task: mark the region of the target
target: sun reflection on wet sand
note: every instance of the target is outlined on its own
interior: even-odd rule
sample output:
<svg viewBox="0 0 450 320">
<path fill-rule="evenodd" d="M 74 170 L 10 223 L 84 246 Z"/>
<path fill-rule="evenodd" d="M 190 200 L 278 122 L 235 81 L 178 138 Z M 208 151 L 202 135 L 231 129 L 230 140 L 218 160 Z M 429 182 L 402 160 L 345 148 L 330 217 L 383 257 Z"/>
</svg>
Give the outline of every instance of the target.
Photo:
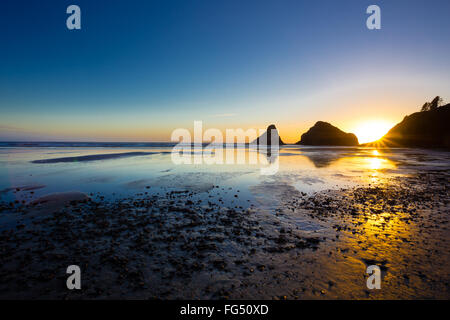
<svg viewBox="0 0 450 320">
<path fill-rule="evenodd" d="M 315 196 L 313 201 L 318 211 L 313 216 L 332 224 L 336 234 L 324 233 L 322 236 L 333 239 L 313 254 L 317 262 L 314 273 L 327 274 L 333 279 L 333 288 L 326 282 L 312 285 L 319 292 L 320 286 L 327 290 L 328 297 L 337 298 L 345 296 L 390 299 L 401 297 L 444 298 L 448 293 L 445 288 L 448 275 L 446 268 L 448 264 L 449 236 L 447 229 L 435 225 L 436 221 L 446 224 L 448 220 L 448 208 L 441 199 L 446 194 L 438 191 L 442 189 L 437 179 L 427 186 L 435 188 L 435 192 L 425 193 L 418 187 L 423 178 L 411 177 L 406 180 L 383 180 L 382 184 L 342 191 L 335 191 Z M 369 291 L 365 287 L 365 278 L 361 279 L 368 265 L 378 265 L 382 272 L 382 290 Z M 431 210 L 421 204 L 433 199 L 433 193 L 442 197 Z M 332 292 L 334 286 L 339 291 Z M 356 293 L 363 292 L 362 296 Z"/>
</svg>

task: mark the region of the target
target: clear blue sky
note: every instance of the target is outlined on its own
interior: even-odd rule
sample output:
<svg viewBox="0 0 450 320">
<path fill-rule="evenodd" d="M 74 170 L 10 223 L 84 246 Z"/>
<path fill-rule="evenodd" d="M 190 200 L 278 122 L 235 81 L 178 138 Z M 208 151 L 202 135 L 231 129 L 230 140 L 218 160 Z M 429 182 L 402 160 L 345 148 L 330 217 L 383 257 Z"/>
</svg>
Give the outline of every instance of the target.
<svg viewBox="0 0 450 320">
<path fill-rule="evenodd" d="M 291 141 L 317 120 L 330 121 L 349 131 L 356 125 L 355 118 L 364 120 L 376 117 L 395 122 L 438 94 L 450 101 L 450 1 L 377 0 L 307 1 L 184 0 L 180 1 L 65 0 L 49 1 L 1 0 L 0 5 L 0 140 L 106 140 L 145 141 L 169 140 L 171 131 L 178 127 L 191 128 L 193 120 L 203 120 L 207 127 L 262 127 L 274 122 Z M 66 7 L 71 4 L 79 4 L 82 14 L 82 29 L 75 31 L 66 29 Z M 366 7 L 374 3 L 381 7 L 382 30 L 371 31 L 366 28 Z"/>
</svg>

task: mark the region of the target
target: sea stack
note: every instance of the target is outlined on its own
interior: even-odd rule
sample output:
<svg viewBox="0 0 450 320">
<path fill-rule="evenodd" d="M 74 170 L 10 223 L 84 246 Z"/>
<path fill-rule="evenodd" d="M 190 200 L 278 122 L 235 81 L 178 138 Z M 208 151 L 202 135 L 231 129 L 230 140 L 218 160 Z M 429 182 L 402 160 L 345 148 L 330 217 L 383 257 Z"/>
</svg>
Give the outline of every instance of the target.
<svg viewBox="0 0 450 320">
<path fill-rule="evenodd" d="M 300 142 L 295 143 L 301 145 L 332 146 L 359 146 L 358 140 L 355 134 L 351 133 L 347 133 L 334 126 L 329 123 L 321 121 L 318 121 L 314 126 L 309 129 L 306 133 L 302 134 Z"/>
<path fill-rule="evenodd" d="M 272 139 L 278 139 L 278 144 L 281 145 L 285 145 L 285 144 L 281 139 L 279 136 L 278 130 L 274 124 L 270 124 L 272 125 L 269 125 L 265 133 L 252 142 L 252 144 L 260 145 L 264 145 L 271 146 L 272 144 Z"/>
</svg>

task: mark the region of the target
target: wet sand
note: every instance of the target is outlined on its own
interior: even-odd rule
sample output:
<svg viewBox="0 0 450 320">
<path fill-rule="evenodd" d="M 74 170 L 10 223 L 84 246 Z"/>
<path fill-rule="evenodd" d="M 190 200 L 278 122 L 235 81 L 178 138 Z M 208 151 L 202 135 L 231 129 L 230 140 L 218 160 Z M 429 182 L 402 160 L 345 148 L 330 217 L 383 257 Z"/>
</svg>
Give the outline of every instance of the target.
<svg viewBox="0 0 450 320">
<path fill-rule="evenodd" d="M 67 157 L 55 158 L 45 159 L 33 160 L 32 163 L 60 163 L 73 162 L 94 161 L 105 160 L 122 158 L 126 157 L 147 156 L 145 155 L 159 154 L 156 152 L 126 152 L 122 153 L 98 154 L 81 156 Z"/>
<path fill-rule="evenodd" d="M 204 189 L 182 189 L 153 195 L 150 191 L 152 186 L 142 186 L 142 191 L 126 198 L 107 200 L 99 193 L 71 198 L 67 201 L 39 201 L 27 203 L 1 201 L 0 212 L 2 225 L 0 235 L 0 299 L 57 299 L 279 299 L 450 299 L 449 273 L 450 249 L 448 170 L 427 170 L 420 173 L 381 179 L 374 184 L 307 193 L 301 192 L 289 185 L 272 186 L 277 205 L 267 206 L 263 197 L 244 206 L 226 206 L 222 197 L 227 193 L 238 200 L 242 195 L 241 190 L 217 185 Z M 82 272 L 82 291 L 69 291 L 66 287 L 66 267 L 73 264 L 80 265 Z M 367 290 L 365 267 L 372 264 L 382 267 L 382 290 Z M 264 185 L 254 186 L 255 192 Z"/>
</svg>

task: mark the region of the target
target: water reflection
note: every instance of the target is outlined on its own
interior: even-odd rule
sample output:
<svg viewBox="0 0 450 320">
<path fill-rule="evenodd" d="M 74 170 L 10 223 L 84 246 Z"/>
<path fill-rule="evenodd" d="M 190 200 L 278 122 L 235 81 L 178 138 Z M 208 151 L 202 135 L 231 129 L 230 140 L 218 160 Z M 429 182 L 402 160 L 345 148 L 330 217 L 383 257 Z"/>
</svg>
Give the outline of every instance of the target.
<svg viewBox="0 0 450 320">
<path fill-rule="evenodd" d="M 272 148 L 268 147 L 269 148 L 262 148 L 260 147 L 257 149 L 260 155 L 265 156 L 266 161 L 270 164 L 275 163 L 280 155 L 279 149 Z"/>
<path fill-rule="evenodd" d="M 387 160 L 386 159 L 374 158 L 369 158 L 367 159 L 368 165 L 368 169 L 374 170 L 378 170 L 382 168 L 383 168 L 383 164 L 387 162 Z"/>
<path fill-rule="evenodd" d="M 382 154 L 379 150 L 358 150 L 358 152 L 354 152 L 354 150 L 341 150 L 338 149 L 334 150 L 312 151 L 306 150 L 300 153 L 312 162 L 316 168 L 322 168 L 331 167 L 335 168 L 350 165 L 354 165 L 354 167 L 369 170 L 375 170 L 392 169 L 396 167 L 395 162 L 391 160 L 386 156 Z"/>
<path fill-rule="evenodd" d="M 449 161 L 441 154 L 434 154 L 429 152 L 364 148 L 347 148 L 282 146 L 278 151 L 265 148 L 244 148 L 231 150 L 231 156 L 226 152 L 221 153 L 213 152 L 212 156 L 223 161 L 213 164 L 202 162 L 198 164 L 194 163 L 194 155 L 190 154 L 191 164 L 175 165 L 171 159 L 170 148 L 139 149 L 75 148 L 33 148 L 14 150 L 5 150 L 0 155 L 0 190 L 13 187 L 32 185 L 46 185 L 46 188 L 35 191 L 34 196 L 52 192 L 78 190 L 85 192 L 121 192 L 128 194 L 130 188 L 123 188 L 131 182 L 145 180 L 146 185 L 159 183 L 163 178 L 165 187 L 179 188 L 181 180 L 185 184 L 211 185 L 212 180 L 217 184 L 230 178 L 230 183 L 239 184 L 242 189 L 254 185 L 267 178 L 262 175 L 262 168 L 275 168 L 270 179 L 279 183 L 291 185 L 303 192 L 313 192 L 325 189 L 333 189 L 352 186 L 359 183 L 380 183 L 396 174 L 404 174 L 417 169 L 417 163 L 424 165 L 423 158 L 429 163 L 445 165 Z M 159 153 L 147 156 L 123 158 L 98 161 L 58 164 L 36 164 L 31 162 L 36 159 L 57 158 L 65 156 L 78 156 L 137 151 L 150 151 Z M 244 153 L 243 157 L 238 158 L 238 153 Z M 195 155 L 202 155 L 196 150 Z"/>
<path fill-rule="evenodd" d="M 338 160 L 342 157 L 341 155 L 337 153 L 333 154 L 323 154 L 317 153 L 313 152 L 315 153 L 304 153 L 304 156 L 308 158 L 314 165 L 317 168 L 322 168 L 330 166 L 330 165 Z"/>
</svg>

